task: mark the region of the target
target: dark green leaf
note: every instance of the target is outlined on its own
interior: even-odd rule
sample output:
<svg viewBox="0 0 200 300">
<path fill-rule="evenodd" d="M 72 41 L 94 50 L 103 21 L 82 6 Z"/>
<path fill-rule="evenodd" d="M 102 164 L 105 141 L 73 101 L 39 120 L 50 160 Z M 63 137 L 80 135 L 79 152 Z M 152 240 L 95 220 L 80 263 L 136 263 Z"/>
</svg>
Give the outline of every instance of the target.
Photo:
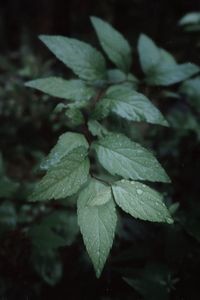
<svg viewBox="0 0 200 300">
<path fill-rule="evenodd" d="M 68 121 L 68 126 L 73 128 L 81 125 L 84 124 L 85 121 L 84 116 L 80 109 L 73 107 L 68 109 L 67 109 L 66 113 L 65 113 L 67 117 Z"/>
<path fill-rule="evenodd" d="M 102 137 L 108 134 L 108 132 L 106 128 L 101 125 L 98 121 L 94 120 L 90 119 L 92 120 L 89 120 L 88 124 L 88 128 L 89 130 L 92 134 L 94 136 Z"/>
<path fill-rule="evenodd" d="M 54 232 L 47 226 L 43 224 L 39 225 L 34 225 L 29 232 L 29 236 L 31 237 L 31 241 L 33 245 L 41 251 L 47 251 L 51 249 L 55 249 L 62 246 L 65 246 L 66 244 L 65 239 L 60 236 Z"/>
</svg>

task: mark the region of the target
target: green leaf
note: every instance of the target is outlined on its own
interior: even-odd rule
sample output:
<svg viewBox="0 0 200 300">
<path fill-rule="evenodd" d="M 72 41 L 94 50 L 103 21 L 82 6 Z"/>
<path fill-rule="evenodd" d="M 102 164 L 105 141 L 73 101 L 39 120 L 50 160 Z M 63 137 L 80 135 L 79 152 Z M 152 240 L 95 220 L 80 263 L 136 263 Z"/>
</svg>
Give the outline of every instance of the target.
<svg viewBox="0 0 200 300">
<path fill-rule="evenodd" d="M 161 85 L 166 86 L 177 83 L 186 79 L 194 75 L 200 71 L 200 68 L 196 65 L 191 63 L 177 64 L 175 60 L 171 54 L 165 50 L 159 47 L 147 36 L 142 34 L 139 39 L 138 46 L 140 61 L 142 69 L 147 76 L 146 82 L 151 85 Z"/>
<path fill-rule="evenodd" d="M 93 119 L 100 120 L 106 118 L 109 114 L 111 110 L 111 102 L 106 99 L 101 99 L 96 105 L 94 110 L 91 114 L 91 118 Z"/>
<path fill-rule="evenodd" d="M 91 195 L 88 195 L 88 199 L 86 203 L 86 205 L 91 206 L 95 206 L 102 205 L 108 202 L 112 197 L 111 191 L 111 187 L 106 185 L 101 182 L 97 180 L 92 179 L 92 183 L 89 184 L 92 186 L 91 191 Z"/>
<path fill-rule="evenodd" d="M 130 214 L 135 218 L 138 218 L 144 220 L 155 222 L 161 222 L 174 223 L 165 205 L 162 200 L 162 196 L 158 192 L 139 182 L 133 181 L 122 180 L 115 183 L 112 187 L 113 192 L 116 203 L 126 212 Z"/>
<path fill-rule="evenodd" d="M 187 14 L 182 17 L 179 22 L 179 25 L 183 26 L 187 25 L 196 24 L 200 23 L 200 12 L 191 12 Z"/>
<path fill-rule="evenodd" d="M 110 83 L 115 84 L 119 83 L 125 85 L 129 84 L 133 89 L 137 89 L 139 81 L 133 74 L 129 73 L 128 75 L 121 71 L 122 70 L 116 69 L 111 69 L 107 71 L 108 77 L 108 79 Z"/>
<path fill-rule="evenodd" d="M 72 100 L 76 101 L 89 100 L 94 94 L 94 89 L 85 84 L 83 81 L 79 80 L 65 80 L 61 78 L 55 77 L 50 77 L 48 78 L 38 79 L 25 83 L 25 86 L 37 89 L 38 90 L 48 94 L 54 97 L 59 97 L 57 98 Z"/>
<path fill-rule="evenodd" d="M 106 67 L 104 58 L 101 53 L 87 43 L 71 38 L 60 36 L 55 36 L 41 35 L 40 38 L 43 43 L 55 54 L 55 56 L 71 69 L 77 75 L 82 79 L 90 81 L 102 80 L 106 79 Z"/>
<path fill-rule="evenodd" d="M 164 49 L 158 47 L 154 42 L 154 41 L 147 36 L 143 34 L 141 34 L 139 38 L 138 45 L 138 49 L 140 61 L 141 66 L 144 73 L 147 74 L 156 71 L 154 70 L 159 70 L 160 65 L 174 65 L 176 64 L 176 60 L 174 58 L 169 52 Z"/>
<path fill-rule="evenodd" d="M 112 27 L 111 25 L 104 21 L 96 17 L 91 17 L 91 21 L 97 34 L 99 40 L 102 47 L 112 62 L 120 69 L 126 73 L 130 70 L 131 63 L 132 61 L 131 52 L 131 48 L 128 42 L 122 35 L 122 34 Z"/>
<path fill-rule="evenodd" d="M 68 109 L 67 110 L 65 113 L 66 117 L 67 115 L 68 122 L 68 126 L 73 128 L 81 125 L 84 124 L 85 121 L 84 116 L 80 109 L 79 109 L 75 107 L 72 107 Z"/>
<path fill-rule="evenodd" d="M 96 151 L 98 159 L 101 164 L 107 171 L 113 175 L 117 174 L 127 179 L 131 179 L 166 182 L 170 182 L 169 178 L 155 157 L 147 150 L 138 144 L 132 141 L 124 135 L 120 134 L 111 134 L 101 139 L 93 144 L 94 148 Z"/>
<path fill-rule="evenodd" d="M 179 64 L 181 65 L 175 64 L 177 65 L 169 64 L 162 64 L 150 74 L 148 76 L 146 80 L 148 84 L 153 85 L 161 85 L 166 86 L 180 82 L 196 74 L 200 71 L 200 69 L 197 65 L 190 63 Z"/>
<path fill-rule="evenodd" d="M 108 75 L 108 80 L 112 83 L 117 83 L 121 82 L 119 83 L 126 81 L 127 79 L 127 74 L 126 74 L 120 70 L 118 69 L 111 69 L 107 71 Z"/>
<path fill-rule="evenodd" d="M 66 198 L 64 197 L 70 196 L 76 193 L 80 188 L 87 180 L 89 169 L 89 161 L 87 157 L 87 151 L 85 147 L 80 147 L 73 150 L 62 158 L 56 165 L 51 166 L 47 173 L 36 186 L 35 190 L 29 199 L 34 200 L 42 201 L 44 200 Z"/>
<path fill-rule="evenodd" d="M 56 164 L 65 156 L 74 149 L 80 147 L 80 146 L 85 147 L 87 150 L 89 146 L 87 141 L 83 135 L 78 133 L 68 132 L 63 134 L 59 137 L 57 144 L 54 146 L 49 154 L 41 164 L 40 167 L 45 170 L 49 169 L 52 166 Z"/>
<path fill-rule="evenodd" d="M 111 112 L 115 113 L 123 118 L 128 119 L 126 120 L 140 122 L 142 121 L 150 123 L 163 125 L 168 127 L 168 124 L 164 117 L 154 105 L 149 101 L 147 97 L 125 86 L 117 85 L 118 86 L 113 86 L 108 89 L 105 95 L 102 100 L 104 104 L 107 102 Z"/>
<path fill-rule="evenodd" d="M 98 121 L 94 120 L 93 121 L 92 119 L 88 121 L 88 128 L 92 135 L 95 136 L 102 137 L 108 134 L 108 130 L 99 123 Z"/>
<path fill-rule="evenodd" d="M 95 198 L 99 193 L 102 194 L 101 189 L 106 189 L 103 185 L 97 181 L 92 180 L 88 186 L 80 193 L 77 204 L 78 206 L 78 221 L 85 245 L 88 253 L 93 263 L 96 272 L 96 276 L 99 277 L 101 273 L 112 246 L 114 237 L 117 218 L 115 207 L 113 200 L 111 200 L 104 204 L 100 205 L 92 206 L 88 205 L 88 201 L 90 202 L 93 196 Z"/>
<path fill-rule="evenodd" d="M 142 69 L 145 74 L 151 71 L 154 67 L 158 65 L 160 61 L 160 50 L 152 40 L 147 36 L 143 34 L 141 34 L 139 38 L 138 45 L 138 49 L 140 62 Z"/>
<path fill-rule="evenodd" d="M 160 62 L 158 63 L 165 65 L 163 64 L 170 65 L 175 65 L 177 64 L 175 59 L 169 52 L 164 49 L 160 48 Z"/>
</svg>

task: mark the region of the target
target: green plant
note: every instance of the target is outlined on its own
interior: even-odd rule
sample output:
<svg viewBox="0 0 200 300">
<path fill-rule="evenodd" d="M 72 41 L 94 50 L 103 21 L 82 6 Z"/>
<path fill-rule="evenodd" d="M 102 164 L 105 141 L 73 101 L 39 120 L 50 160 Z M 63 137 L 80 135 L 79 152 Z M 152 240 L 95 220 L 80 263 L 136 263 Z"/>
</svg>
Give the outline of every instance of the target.
<svg viewBox="0 0 200 300">
<path fill-rule="evenodd" d="M 101 45 L 110 60 L 118 68 L 107 70 L 104 56 L 94 48 L 84 42 L 70 38 L 58 36 L 39 36 L 44 44 L 67 66 L 80 78 L 68 80 L 56 77 L 43 78 L 28 82 L 26 86 L 31 87 L 63 100 L 56 108 L 57 111 L 64 111 L 66 116 L 66 125 L 73 130 L 62 134 L 59 138 L 57 143 L 46 158 L 41 164 L 41 169 L 46 171 L 45 176 L 37 183 L 33 192 L 30 197 L 30 201 L 45 201 L 55 199 L 70 199 L 73 195 L 77 200 L 77 206 L 78 222 L 87 251 L 93 263 L 97 277 L 99 277 L 111 249 L 115 233 L 118 216 L 116 210 L 116 205 L 135 218 L 153 222 L 162 222 L 172 224 L 173 220 L 160 194 L 142 181 L 169 183 L 170 179 L 154 155 L 148 150 L 124 134 L 133 126 L 133 122 L 138 122 L 169 126 L 168 122 L 161 113 L 145 95 L 138 91 L 143 85 L 150 89 L 155 86 L 169 86 L 185 80 L 199 72 L 199 67 L 190 63 L 178 64 L 170 53 L 159 47 L 149 38 L 143 34 L 139 37 L 138 49 L 140 64 L 145 76 L 144 80 L 139 81 L 130 71 L 132 62 L 132 51 L 130 45 L 124 37 L 107 23 L 93 16 L 91 20 Z"/>
<path fill-rule="evenodd" d="M 183 26 L 185 31 L 192 32 L 196 32 L 200 31 L 200 12 L 189 12 L 180 19 L 179 24 L 181 26 Z"/>
</svg>

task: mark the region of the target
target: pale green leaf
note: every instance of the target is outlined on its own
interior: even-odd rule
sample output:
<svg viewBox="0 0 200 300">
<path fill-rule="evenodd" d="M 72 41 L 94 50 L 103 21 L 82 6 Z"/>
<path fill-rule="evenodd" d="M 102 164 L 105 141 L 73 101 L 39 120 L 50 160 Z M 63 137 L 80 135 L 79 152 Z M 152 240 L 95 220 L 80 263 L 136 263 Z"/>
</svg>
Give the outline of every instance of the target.
<svg viewBox="0 0 200 300">
<path fill-rule="evenodd" d="M 124 135 L 120 134 L 111 134 L 94 143 L 93 146 L 96 151 L 98 159 L 101 164 L 107 171 L 113 175 L 117 174 L 127 179 L 131 179 L 166 182 L 169 182 L 170 180 L 166 173 L 152 153 L 147 150 L 138 144 L 132 141 Z"/>
<path fill-rule="evenodd" d="M 83 135 L 78 133 L 70 132 L 69 132 L 62 134 L 59 138 L 57 144 L 54 146 L 49 154 L 40 165 L 41 169 L 47 170 L 50 167 L 56 164 L 65 156 L 71 151 L 76 148 L 82 146 L 88 149 L 89 146 L 87 141 Z"/>
<path fill-rule="evenodd" d="M 160 48 L 160 64 L 175 65 L 177 64 L 175 59 L 169 52 L 164 49 Z"/>
<path fill-rule="evenodd" d="M 76 193 L 80 188 L 87 180 L 89 171 L 89 161 L 87 157 L 87 151 L 85 147 L 80 147 L 73 150 L 62 158 L 59 162 L 49 168 L 46 175 L 43 177 L 39 183 L 37 183 L 35 189 L 33 193 L 30 197 L 30 200 L 36 200 L 40 201 L 52 199 L 58 199 L 67 197 L 72 195 Z"/>
<path fill-rule="evenodd" d="M 107 71 L 108 75 L 108 80 L 112 83 L 117 83 L 121 82 L 119 83 L 126 81 L 127 79 L 127 74 L 126 74 L 122 71 L 118 69 L 111 69 Z"/>
<path fill-rule="evenodd" d="M 142 34 L 139 39 L 138 48 L 141 66 L 145 74 L 147 75 L 146 82 L 151 85 L 161 85 L 166 86 L 177 83 L 186 79 L 194 75 L 200 71 L 200 68 L 196 65 L 191 63 L 177 64 L 174 58 L 170 53 L 163 49 L 158 47 L 150 38 Z"/>
<path fill-rule="evenodd" d="M 50 77 L 48 78 L 39 79 L 31 81 L 30 81 L 25 84 L 25 86 L 37 89 L 38 90 L 48 94 L 54 97 L 57 97 L 63 99 L 73 100 L 78 101 L 85 100 L 89 100 L 94 94 L 95 93 L 93 88 L 85 84 L 83 81 L 79 80 L 65 80 L 61 78 L 55 77 Z"/>
<path fill-rule="evenodd" d="M 143 34 L 141 34 L 139 38 L 138 45 L 138 50 L 139 54 L 140 62 L 142 69 L 145 74 L 156 72 L 155 70 L 159 70 L 160 65 L 173 65 L 177 64 L 175 59 L 169 52 L 164 49 L 158 47 L 154 42 L 154 41 L 147 36 Z"/>
<path fill-rule="evenodd" d="M 64 110 L 65 112 L 67 108 L 67 104 L 62 103 L 58 103 L 55 108 L 54 107 L 53 113 L 58 114 L 56 113 L 60 113 Z"/>
<path fill-rule="evenodd" d="M 107 71 L 108 75 L 108 79 L 110 83 L 115 84 L 119 83 L 125 85 L 129 84 L 132 88 L 137 89 L 139 81 L 133 74 L 129 73 L 130 74 L 125 74 L 125 73 L 118 69 L 111 69 Z"/>
<path fill-rule="evenodd" d="M 91 17 L 91 21 L 94 27 L 101 45 L 111 61 L 120 69 L 124 71 L 127 74 L 129 70 L 131 65 L 132 60 L 131 53 L 131 48 L 128 42 L 123 36 L 123 35 L 106 22 L 96 17 Z"/>
<path fill-rule="evenodd" d="M 196 24 L 200 23 L 200 12 L 191 12 L 187 14 L 182 17 L 179 22 L 179 25 L 183 26 L 187 25 Z"/>
<path fill-rule="evenodd" d="M 177 65 L 169 64 L 162 64 L 150 74 L 148 74 L 148 76 L 146 80 L 148 84 L 153 85 L 161 85 L 166 86 L 180 82 L 196 74 L 200 71 L 200 69 L 197 65 L 190 63 L 185 63 L 180 65 L 176 64 Z"/>
<path fill-rule="evenodd" d="M 40 38 L 45 45 L 55 54 L 55 56 L 71 69 L 77 75 L 81 78 L 85 80 L 91 81 L 102 80 L 106 79 L 106 69 L 105 62 L 104 58 L 101 53 L 87 43 L 71 38 L 60 36 L 55 36 L 41 35 Z"/>
<path fill-rule="evenodd" d="M 119 85 L 117 85 L 109 88 L 106 93 L 102 100 L 104 104 L 105 102 L 109 107 L 110 111 L 130 121 L 134 121 L 139 122 L 143 121 L 145 122 L 167 126 L 168 124 L 164 117 L 158 109 L 150 102 L 146 96 L 131 89 L 127 87 Z"/>
<path fill-rule="evenodd" d="M 126 212 L 130 214 L 134 217 L 144 220 L 155 222 L 161 222 L 174 223 L 165 205 L 162 200 L 162 195 L 158 193 L 158 192 L 139 182 L 126 180 L 122 180 L 115 183 L 112 187 L 114 198 L 117 204 Z"/>
<path fill-rule="evenodd" d="M 155 68 L 155 66 L 159 64 L 160 60 L 160 50 L 153 41 L 153 40 L 144 34 L 141 34 L 139 38 L 138 45 L 138 49 L 140 62 L 142 69 L 145 74 L 149 72 L 153 69 Z"/>
<path fill-rule="evenodd" d="M 78 206 L 78 221 L 85 245 L 88 253 L 93 263 L 96 272 L 96 276 L 99 277 L 101 273 L 112 246 L 115 232 L 117 217 L 113 200 L 111 200 L 103 205 L 93 206 L 88 206 L 88 202 L 92 195 L 96 196 L 101 189 L 101 185 L 96 181 L 91 181 L 89 185 L 80 193 L 77 204 Z"/>
<path fill-rule="evenodd" d="M 112 196 L 111 191 L 111 187 L 106 185 L 99 181 L 95 179 L 92 179 L 92 183 L 89 185 L 91 185 L 93 189 L 93 193 L 92 191 L 90 196 L 89 194 L 88 200 L 86 204 L 86 205 L 91 206 L 95 206 L 102 205 L 106 203 L 110 200 L 111 200 Z"/>
</svg>

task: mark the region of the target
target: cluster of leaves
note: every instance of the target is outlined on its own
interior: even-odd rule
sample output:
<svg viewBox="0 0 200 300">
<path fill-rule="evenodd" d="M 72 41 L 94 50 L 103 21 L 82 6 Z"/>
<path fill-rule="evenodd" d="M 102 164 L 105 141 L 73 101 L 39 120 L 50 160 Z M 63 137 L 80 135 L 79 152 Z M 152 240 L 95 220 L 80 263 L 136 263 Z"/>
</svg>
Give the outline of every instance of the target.
<svg viewBox="0 0 200 300">
<path fill-rule="evenodd" d="M 116 205 L 125 212 L 136 218 L 153 222 L 165 222 L 171 224 L 173 220 L 163 200 L 162 195 L 147 185 L 142 181 L 159 182 L 170 182 L 169 178 L 159 162 L 151 152 L 125 135 L 125 131 L 118 128 L 113 128 L 111 120 L 113 117 L 117 125 L 122 119 L 126 126 L 133 126 L 132 122 L 141 122 L 169 126 L 168 122 L 162 114 L 146 96 L 138 91 L 141 83 L 150 86 L 169 86 L 185 80 L 199 72 L 199 67 L 191 63 L 178 64 L 170 53 L 156 45 L 150 38 L 143 34 L 139 37 L 138 46 L 138 51 L 141 67 L 145 75 L 144 81 L 140 81 L 130 72 L 132 61 L 132 50 L 127 40 L 117 31 L 107 23 L 93 16 L 91 20 L 102 48 L 117 69 L 106 69 L 106 62 L 104 56 L 97 50 L 84 42 L 71 38 L 59 36 L 40 36 L 41 40 L 55 55 L 60 60 L 80 78 L 68 80 L 56 77 L 51 77 L 39 79 L 28 82 L 26 86 L 31 87 L 63 100 L 56 108 L 57 111 L 64 111 L 66 118 L 66 124 L 74 130 L 61 135 L 57 143 L 41 164 L 41 169 L 45 170 L 46 174 L 36 186 L 30 197 L 31 201 L 43 201 L 66 198 L 73 196 L 77 199 L 77 206 L 78 222 L 87 251 L 93 263 L 97 277 L 99 277 L 111 249 L 115 233 L 118 216 L 116 210 Z M 191 85 L 191 81 L 186 81 L 182 87 L 189 84 Z M 37 228 L 36 232 L 41 232 Z"/>
</svg>

